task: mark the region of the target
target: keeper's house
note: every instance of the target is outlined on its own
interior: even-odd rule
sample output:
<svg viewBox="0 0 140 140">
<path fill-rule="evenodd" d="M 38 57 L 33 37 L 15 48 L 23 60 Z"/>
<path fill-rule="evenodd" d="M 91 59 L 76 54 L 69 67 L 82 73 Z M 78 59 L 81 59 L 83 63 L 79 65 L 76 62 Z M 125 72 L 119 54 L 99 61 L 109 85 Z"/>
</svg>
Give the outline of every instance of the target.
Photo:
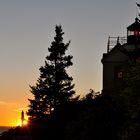
<svg viewBox="0 0 140 140">
<path fill-rule="evenodd" d="M 130 59 L 139 59 L 140 57 L 140 20 L 137 18 L 136 18 L 134 23 L 127 27 L 127 37 L 109 37 L 108 42 L 107 48 L 107 52 L 103 54 L 103 57 L 101 61 L 103 65 L 103 93 L 110 93 L 116 91 L 120 87 L 122 83 L 123 73 L 123 66 L 127 64 Z"/>
</svg>

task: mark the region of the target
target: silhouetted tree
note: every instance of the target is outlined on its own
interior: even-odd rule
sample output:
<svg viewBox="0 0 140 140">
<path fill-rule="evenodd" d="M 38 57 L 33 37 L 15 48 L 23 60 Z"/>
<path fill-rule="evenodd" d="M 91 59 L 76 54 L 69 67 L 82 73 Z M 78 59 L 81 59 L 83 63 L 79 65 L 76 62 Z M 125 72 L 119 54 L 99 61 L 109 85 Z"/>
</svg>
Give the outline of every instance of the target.
<svg viewBox="0 0 140 140">
<path fill-rule="evenodd" d="M 117 138 L 118 132 L 122 123 L 121 112 L 120 108 L 118 106 L 111 97 L 104 96 L 102 95 L 98 95 L 98 97 L 94 98 L 92 97 L 94 96 L 88 96 L 92 93 L 88 94 L 73 106 L 73 109 L 64 112 L 68 112 L 68 113 L 73 115 L 75 117 L 70 117 L 69 121 L 66 122 L 64 128 L 65 126 L 64 132 L 65 136 L 65 140 L 101 140 L 105 139 L 110 140 L 117 140 Z"/>
<path fill-rule="evenodd" d="M 80 100 L 90 100 L 94 99 L 99 96 L 100 96 L 100 92 L 96 92 L 92 89 L 89 89 L 89 93 L 88 93 Z"/>
<path fill-rule="evenodd" d="M 70 55 L 66 55 L 65 53 L 68 48 L 70 41 L 67 44 L 63 43 L 63 37 L 64 31 L 63 33 L 61 25 L 59 26 L 56 25 L 55 30 L 56 36 L 54 37 L 54 41 L 52 42 L 50 48 L 49 46 L 48 51 L 51 53 L 46 57 L 45 61 L 45 65 L 40 68 L 40 77 L 39 77 L 35 86 L 30 86 L 31 88 L 31 93 L 33 94 L 34 98 L 35 99 L 29 99 L 30 103 L 28 112 L 26 113 L 32 118 L 41 118 L 54 111 L 57 106 L 71 100 L 75 92 L 73 89 L 74 88 L 74 84 L 72 84 L 72 80 L 74 79 L 67 74 L 67 69 L 68 67 L 73 65 L 71 59 L 74 58 Z"/>
<path fill-rule="evenodd" d="M 124 79 L 124 90 L 121 92 L 120 97 L 123 101 L 125 106 L 125 120 L 123 124 L 123 126 L 120 132 L 120 135 L 121 139 L 126 140 L 131 140 L 131 139 L 135 140 L 139 140 L 140 138 L 139 132 L 140 124 L 140 119 L 139 121 L 140 113 L 140 62 L 139 60 L 133 61 L 135 60 L 131 61 L 130 61 L 126 69 L 125 68 Z"/>
</svg>

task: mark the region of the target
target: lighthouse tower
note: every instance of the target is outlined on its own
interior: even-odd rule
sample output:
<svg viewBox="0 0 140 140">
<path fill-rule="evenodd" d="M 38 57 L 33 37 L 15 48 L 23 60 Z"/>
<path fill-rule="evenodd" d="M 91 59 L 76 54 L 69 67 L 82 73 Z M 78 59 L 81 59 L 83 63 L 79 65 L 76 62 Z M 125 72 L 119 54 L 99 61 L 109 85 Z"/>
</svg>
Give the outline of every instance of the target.
<svg viewBox="0 0 140 140">
<path fill-rule="evenodd" d="M 103 94 L 110 94 L 115 93 L 119 90 L 122 85 L 122 81 L 124 70 L 123 68 L 126 64 L 127 66 L 128 61 L 132 59 L 140 59 L 140 20 L 137 18 L 135 18 L 135 22 L 129 26 L 127 28 L 127 37 L 109 37 L 107 47 L 107 52 L 103 54 L 103 56 L 101 61 L 103 65 L 103 91 L 102 89 Z"/>
</svg>

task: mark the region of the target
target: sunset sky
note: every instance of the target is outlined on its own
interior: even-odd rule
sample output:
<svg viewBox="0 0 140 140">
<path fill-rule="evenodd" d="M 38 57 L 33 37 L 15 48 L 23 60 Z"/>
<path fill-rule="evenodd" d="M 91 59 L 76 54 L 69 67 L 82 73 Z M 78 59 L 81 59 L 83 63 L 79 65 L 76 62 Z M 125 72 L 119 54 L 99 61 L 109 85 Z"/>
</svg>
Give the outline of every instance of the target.
<svg viewBox="0 0 140 140">
<path fill-rule="evenodd" d="M 69 73 L 74 79 L 76 93 L 83 95 L 89 92 L 89 88 L 95 91 L 102 91 L 102 66 L 101 62 L 102 54 L 106 52 L 106 49 L 108 36 L 126 36 L 126 27 L 133 23 L 136 16 L 137 7 L 135 0 L 0 0 L 0 126 L 7 125 L 17 125 L 20 120 L 20 116 L 21 110 L 26 111 L 29 103 L 27 98 L 32 98 L 30 91 L 29 85 L 35 85 L 36 81 L 39 76 L 39 70 L 40 66 L 44 65 L 44 60 L 48 53 L 47 49 L 50 45 L 55 35 L 55 24 L 62 25 L 63 30 L 65 33 L 64 38 L 64 42 L 71 40 L 68 52 L 69 54 L 73 55 L 73 61 L 74 65 L 69 69 Z M 140 3 L 140 1 L 136 2 Z"/>
</svg>

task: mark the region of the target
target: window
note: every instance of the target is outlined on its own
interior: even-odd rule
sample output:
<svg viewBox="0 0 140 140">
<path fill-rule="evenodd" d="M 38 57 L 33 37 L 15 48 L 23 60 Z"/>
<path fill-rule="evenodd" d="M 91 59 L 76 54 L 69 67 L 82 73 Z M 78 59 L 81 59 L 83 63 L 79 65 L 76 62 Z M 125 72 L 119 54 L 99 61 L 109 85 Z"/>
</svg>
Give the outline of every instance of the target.
<svg viewBox="0 0 140 140">
<path fill-rule="evenodd" d="M 123 72 L 121 71 L 120 70 L 117 74 L 117 78 L 120 79 L 122 79 L 123 75 Z"/>
<path fill-rule="evenodd" d="M 135 36 L 139 35 L 139 31 L 135 30 L 134 33 Z"/>
</svg>

